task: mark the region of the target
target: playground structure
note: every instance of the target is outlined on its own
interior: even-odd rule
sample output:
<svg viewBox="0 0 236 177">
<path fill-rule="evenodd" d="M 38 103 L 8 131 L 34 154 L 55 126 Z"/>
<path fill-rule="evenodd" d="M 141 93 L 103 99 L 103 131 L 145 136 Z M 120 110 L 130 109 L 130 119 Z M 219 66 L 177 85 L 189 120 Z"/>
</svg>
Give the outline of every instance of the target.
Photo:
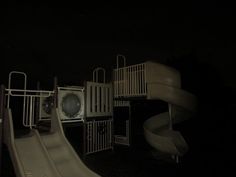
<svg viewBox="0 0 236 177">
<path fill-rule="evenodd" d="M 168 104 L 169 111 L 160 114 L 152 117 L 146 121 L 145 121 L 143 126 L 144 130 L 144 134 L 145 138 L 150 145 L 159 151 L 168 154 L 172 155 L 178 162 L 178 157 L 184 155 L 188 149 L 188 145 L 183 137 L 180 132 L 173 130 L 173 124 L 180 122 L 189 118 L 195 112 L 196 108 L 196 100 L 195 96 L 181 89 L 181 80 L 180 73 L 176 70 L 162 64 L 151 62 L 150 61 L 136 65 L 126 66 L 126 61 L 125 57 L 122 57 L 124 66 L 119 68 L 119 58 L 117 58 L 117 67 L 114 71 L 114 98 L 119 100 L 126 99 L 124 100 L 135 98 L 144 98 L 148 100 L 161 100 L 167 102 Z"/>
<path fill-rule="evenodd" d="M 173 124 L 177 123 L 189 118 L 196 111 L 196 101 L 193 95 L 181 89 L 181 80 L 179 72 L 172 68 L 158 63 L 151 62 L 147 62 L 135 65 L 127 66 L 125 56 L 117 55 L 117 67 L 113 72 L 113 83 L 106 83 L 104 68 L 96 68 L 93 72 L 93 80 L 85 82 L 85 86 L 77 86 L 59 87 L 55 82 L 53 91 L 33 90 L 27 90 L 27 77 L 25 73 L 19 72 L 10 72 L 9 78 L 8 88 L 1 87 L 1 103 L 0 126 L 3 130 L 3 138 L 0 137 L 8 147 L 13 164 L 17 177 L 45 176 L 58 177 L 82 176 L 86 177 L 91 176 L 98 176 L 84 165 L 66 138 L 63 131 L 63 124 L 70 123 L 79 123 L 83 124 L 84 130 L 84 144 L 85 154 L 89 154 L 109 149 L 113 149 L 113 144 L 130 145 L 131 141 L 131 126 L 130 111 L 128 117 L 125 121 L 125 132 L 122 134 L 114 134 L 113 113 L 113 109 L 120 107 L 131 109 L 130 100 L 142 98 L 149 100 L 154 100 L 159 99 L 168 103 L 169 107 L 169 111 L 152 117 L 143 123 L 144 135 L 148 143 L 154 148 L 159 151 L 176 157 L 184 155 L 187 152 L 188 146 L 180 132 L 173 130 Z M 11 98 L 21 97 L 23 109 L 22 114 L 16 116 L 22 119 L 23 125 L 30 130 L 28 134 L 23 136 L 15 136 L 13 124 L 13 116 L 11 108 Z M 11 78 L 13 74 L 22 75 L 24 80 L 24 89 L 15 89 L 11 88 Z M 37 125 L 38 121 L 51 121 L 50 131 L 41 133 L 37 129 Z M 123 67 L 118 66 L 120 59 L 123 59 Z M 99 72 L 103 76 L 99 82 Z M 32 163 L 32 159 L 38 159 L 36 162 Z"/>
<path fill-rule="evenodd" d="M 35 112 L 36 100 L 44 95 L 45 98 L 53 94 L 56 95 L 54 91 L 49 91 L 27 90 L 26 85 L 27 78 L 24 72 L 11 72 L 9 76 L 9 84 L 7 89 L 2 88 L 1 92 L 6 96 L 6 107 L 3 112 L 4 124 L 4 137 L 3 139 L 9 151 L 17 177 L 48 176 L 52 177 L 87 176 L 99 176 L 85 166 L 66 138 L 64 134 L 60 117 L 59 111 L 54 100 L 54 106 L 51 115 L 51 126 L 49 132 L 40 133 L 35 127 L 36 126 L 35 119 Z M 13 97 L 18 97 L 22 98 L 23 104 L 23 125 L 29 128 L 29 132 L 22 136 L 16 136 L 14 131 L 13 122 L 13 115 L 16 116 L 16 114 L 12 114 L 11 103 Z M 24 81 L 24 89 L 11 89 L 11 78 L 13 74 L 23 75 Z M 1 105 L 5 104 L 4 100 Z"/>
</svg>

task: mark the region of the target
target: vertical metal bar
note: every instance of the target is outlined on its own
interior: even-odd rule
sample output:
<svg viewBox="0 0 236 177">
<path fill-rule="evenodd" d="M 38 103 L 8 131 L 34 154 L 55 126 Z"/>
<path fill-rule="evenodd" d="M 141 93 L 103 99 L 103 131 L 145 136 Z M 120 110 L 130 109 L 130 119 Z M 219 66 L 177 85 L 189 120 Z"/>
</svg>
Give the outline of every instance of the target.
<svg viewBox="0 0 236 177">
<path fill-rule="evenodd" d="M 110 89 L 109 87 L 107 91 L 108 91 L 107 95 L 108 95 L 107 101 L 108 99 L 108 111 L 109 113 L 111 108 L 110 107 Z"/>
<path fill-rule="evenodd" d="M 146 64 L 143 64 L 144 68 L 144 84 L 145 94 L 145 96 L 147 92 L 146 81 L 146 73 L 147 71 Z"/>
<path fill-rule="evenodd" d="M 132 76 L 132 97 L 134 94 L 135 89 L 134 86 L 134 80 L 135 82 L 134 73 L 134 69 L 135 69 L 132 65 L 131 69 L 132 67 L 132 72 L 131 70 Z"/>
<path fill-rule="evenodd" d="M 137 68 L 137 74 L 136 72 L 137 78 L 137 95 L 140 95 L 139 88 L 139 78 L 140 80 L 139 75 L 139 66 L 141 65 L 138 65 Z"/>
<path fill-rule="evenodd" d="M 133 67 L 131 65 L 131 97 L 133 94 Z"/>
<path fill-rule="evenodd" d="M 119 95 L 119 69 L 117 69 L 117 98 Z"/>
<path fill-rule="evenodd" d="M 99 105 L 100 109 L 100 113 L 104 112 L 103 111 L 103 109 L 102 98 L 103 100 L 102 95 L 102 86 L 99 86 L 99 101 L 100 107 Z"/>
<path fill-rule="evenodd" d="M 128 74 L 128 82 L 127 86 L 128 92 L 128 97 L 130 94 L 130 79 L 131 81 L 130 76 L 130 67 L 127 68 Z"/>
<path fill-rule="evenodd" d="M 115 74 L 116 72 L 116 88 L 115 86 L 116 90 L 116 95 L 118 98 L 118 70 L 117 68 Z"/>
<path fill-rule="evenodd" d="M 90 131 L 91 133 L 90 127 L 91 129 L 90 124 L 89 122 L 88 127 L 88 150 L 89 154 L 91 151 L 90 147 L 91 149 L 90 144 L 91 138 Z"/>
<path fill-rule="evenodd" d="M 90 107 L 89 108 L 89 116 L 93 111 L 93 95 L 94 97 L 93 92 L 93 88 L 91 84 L 89 87 L 90 91 L 89 94 L 90 92 L 89 97 L 89 104 L 87 103 Z"/>
<path fill-rule="evenodd" d="M 104 86 L 101 86 L 101 112 L 104 113 L 105 111 L 105 103 L 104 102 L 105 96 L 104 92 L 105 88 Z"/>
<path fill-rule="evenodd" d="M 93 145 L 93 153 L 96 149 L 95 143 L 94 139 L 95 140 L 96 133 L 95 129 L 96 131 L 96 126 L 94 125 L 94 121 L 93 124 L 93 137 L 92 141 Z"/>
<path fill-rule="evenodd" d="M 122 73 L 123 69 L 121 67 L 120 70 L 120 96 L 123 96 L 123 82 Z"/>
<path fill-rule="evenodd" d="M 95 134 L 94 143 L 95 147 L 94 149 L 96 152 L 97 148 L 97 132 L 98 134 L 97 130 L 97 126 L 95 121 L 93 122 L 94 126 L 94 130 Z"/>
<path fill-rule="evenodd" d="M 122 89 L 121 82 L 121 68 L 119 68 L 119 95 L 120 97 L 122 93 L 121 90 Z"/>
<path fill-rule="evenodd" d="M 0 96 L 0 177 L 2 174 L 2 153 L 3 137 L 3 127 L 5 107 L 5 89 L 4 85 L 1 85 Z"/>
<path fill-rule="evenodd" d="M 87 122 L 87 136 L 86 140 L 87 138 L 87 144 L 86 142 L 87 146 L 87 153 L 89 153 L 89 122 Z"/>
<path fill-rule="evenodd" d="M 106 131 L 107 129 L 105 138 L 106 140 L 106 142 L 105 145 L 107 149 L 109 147 L 108 142 L 109 128 L 109 119 L 106 123 Z"/>
<path fill-rule="evenodd" d="M 132 93 L 132 83 L 131 85 L 132 81 L 131 72 L 131 67 L 129 67 L 129 80 L 130 78 L 129 83 L 129 95 L 133 94 Z"/>
<path fill-rule="evenodd" d="M 99 145 L 98 150 L 101 149 L 101 140 L 102 142 L 101 133 L 101 122 L 99 120 L 98 124 L 99 122 Z"/>
<path fill-rule="evenodd" d="M 91 96 L 90 87 L 87 81 L 86 86 L 86 114 L 88 115 L 91 110 L 89 109 L 91 109 L 91 105 L 89 104 L 91 104 L 90 100 Z"/>
<path fill-rule="evenodd" d="M 101 131 L 100 133 L 101 129 L 100 125 L 101 127 L 100 122 L 100 121 L 97 122 L 98 124 L 99 131 L 98 136 L 98 149 L 97 149 L 98 151 L 101 147 Z"/>
<path fill-rule="evenodd" d="M 26 114 L 23 118 L 23 125 L 26 126 L 27 126 L 28 118 L 28 101 L 29 97 L 27 97 L 26 100 L 26 109 L 25 107 L 26 111 L 25 109 L 26 113 Z"/>
<path fill-rule="evenodd" d="M 144 69 L 142 64 L 142 94 L 146 93 L 145 92 L 144 85 L 145 87 L 144 76 Z"/>
<path fill-rule="evenodd" d="M 96 126 L 97 130 L 96 134 L 97 132 L 97 139 L 96 152 L 99 150 L 100 137 L 98 136 L 100 136 L 99 131 L 99 126 L 98 125 L 99 121 L 96 121 Z"/>
<path fill-rule="evenodd" d="M 126 66 L 125 71 L 125 96 L 129 95 L 128 94 L 128 69 Z"/>
<path fill-rule="evenodd" d="M 107 124 L 107 120 L 105 123 L 105 131 L 106 129 L 104 136 L 104 144 L 105 150 L 107 147 L 107 129 L 108 131 L 107 127 L 108 129 Z"/>
<path fill-rule="evenodd" d="M 90 131 L 91 131 L 90 128 L 90 121 L 88 124 L 88 153 L 92 152 L 90 150 L 90 140 L 91 142 Z"/>
<path fill-rule="evenodd" d="M 134 77 L 133 81 L 134 89 L 133 93 L 136 97 L 136 65 L 134 65 L 133 68 L 133 79 Z"/>
<path fill-rule="evenodd" d="M 112 146 L 112 120 L 110 120 L 109 133 L 109 144 L 111 148 Z"/>
<path fill-rule="evenodd" d="M 104 136 L 105 132 L 104 125 L 104 121 L 102 121 L 102 126 L 103 130 L 102 137 L 102 148 L 101 148 L 103 151 L 104 147 Z"/>
<path fill-rule="evenodd" d="M 101 151 L 103 148 L 103 137 L 104 133 L 103 130 L 104 126 L 103 128 L 103 122 L 105 121 L 101 121 L 102 128 L 101 141 Z"/>
<path fill-rule="evenodd" d="M 125 80 L 124 75 L 124 69 L 126 68 L 122 68 L 122 96 L 126 95 L 125 94 L 124 88 L 125 90 L 124 85 Z"/>
<path fill-rule="evenodd" d="M 97 98 L 97 111 L 99 114 L 100 110 L 100 88 L 101 87 L 97 86 L 97 96 L 96 94 Z"/>
<path fill-rule="evenodd" d="M 33 112 L 32 105 L 32 96 L 30 96 L 30 108 L 29 121 L 29 126 L 31 130 L 32 128 L 32 110 Z"/>
<path fill-rule="evenodd" d="M 119 81 L 120 87 L 119 92 L 120 90 L 119 96 L 122 96 L 122 68 L 120 68 L 119 71 Z"/>
<path fill-rule="evenodd" d="M 137 95 L 139 95 L 138 90 L 138 66 L 140 65 L 136 65 L 135 74 L 135 78 L 136 78 L 135 82 L 136 94 Z"/>
<path fill-rule="evenodd" d="M 35 106 L 34 108 L 35 104 L 34 105 L 35 101 L 35 98 L 33 95 L 32 100 L 32 126 L 34 126 L 35 120 Z"/>
<path fill-rule="evenodd" d="M 40 97 L 37 97 L 36 100 L 36 104 L 35 102 L 36 106 L 35 120 L 34 124 L 38 124 L 39 120 L 41 120 L 40 104 Z M 39 92 L 40 88 L 40 83 L 38 80 L 37 85 L 37 89 Z M 40 92 L 38 93 L 35 94 L 40 96 Z"/>
<path fill-rule="evenodd" d="M 112 89 L 109 88 L 110 92 L 108 93 L 110 94 L 109 97 L 109 108 L 110 108 L 109 112 L 111 113 L 113 110 L 113 96 Z"/>
<path fill-rule="evenodd" d="M 102 137 L 102 149 L 104 149 L 105 148 L 104 143 L 105 142 L 104 137 L 106 133 L 105 130 L 105 121 L 102 121 L 102 126 L 103 130 Z"/>
<path fill-rule="evenodd" d="M 133 94 L 132 93 L 132 71 L 130 66 L 129 68 L 129 74 L 130 78 L 129 87 L 130 91 L 129 95 Z"/>
<path fill-rule="evenodd" d="M 115 68 L 113 74 L 114 72 L 114 95 L 116 98 L 117 94 L 117 83 L 116 74 L 116 70 Z"/>
<path fill-rule="evenodd" d="M 87 153 L 86 151 L 87 143 L 86 134 L 87 133 L 86 130 L 87 123 L 85 118 L 85 121 L 83 125 L 82 124 L 83 130 L 83 159 Z"/>
<path fill-rule="evenodd" d="M 105 100 L 106 104 L 105 102 L 106 107 L 105 108 L 106 110 L 104 111 L 108 112 L 108 98 L 109 100 L 108 89 L 110 88 L 106 87 L 105 89 L 105 93 L 106 97 L 105 95 Z"/>
<path fill-rule="evenodd" d="M 123 96 L 123 92 L 122 83 L 123 82 L 122 77 L 122 73 L 123 69 L 121 67 L 120 69 L 120 96 Z"/>
<path fill-rule="evenodd" d="M 92 89 L 92 113 L 96 112 L 95 111 L 95 86 L 93 85 L 91 85 Z"/>
<path fill-rule="evenodd" d="M 92 127 L 92 123 L 90 121 L 90 133 L 89 131 L 90 135 L 90 152 L 94 152 L 92 150 L 92 130 L 93 132 Z"/>
<path fill-rule="evenodd" d="M 141 65 L 139 65 L 139 93 L 141 96 L 141 81 L 142 83 L 141 76 L 142 72 L 141 71 Z"/>
<path fill-rule="evenodd" d="M 135 65 L 135 70 L 134 75 L 135 79 L 134 83 L 135 87 L 135 93 L 136 97 L 138 93 L 137 92 L 137 65 Z"/>
<path fill-rule="evenodd" d="M 118 96 L 120 96 L 120 69 L 118 69 Z"/>
</svg>

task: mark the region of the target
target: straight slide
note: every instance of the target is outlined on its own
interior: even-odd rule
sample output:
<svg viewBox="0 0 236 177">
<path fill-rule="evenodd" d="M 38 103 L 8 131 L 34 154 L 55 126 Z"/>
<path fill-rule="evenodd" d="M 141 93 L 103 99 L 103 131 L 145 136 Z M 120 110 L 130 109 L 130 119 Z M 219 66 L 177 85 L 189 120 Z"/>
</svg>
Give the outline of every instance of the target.
<svg viewBox="0 0 236 177">
<path fill-rule="evenodd" d="M 61 123 L 58 117 L 57 110 L 54 110 L 52 115 L 52 132 L 40 135 L 37 130 L 32 129 L 29 134 L 18 138 L 14 137 L 14 130 L 11 110 L 7 108 L 5 112 L 4 133 L 4 141 L 8 148 L 13 164 L 15 171 L 16 177 L 100 177 L 88 168 L 81 160 L 68 141 L 64 135 Z"/>
</svg>

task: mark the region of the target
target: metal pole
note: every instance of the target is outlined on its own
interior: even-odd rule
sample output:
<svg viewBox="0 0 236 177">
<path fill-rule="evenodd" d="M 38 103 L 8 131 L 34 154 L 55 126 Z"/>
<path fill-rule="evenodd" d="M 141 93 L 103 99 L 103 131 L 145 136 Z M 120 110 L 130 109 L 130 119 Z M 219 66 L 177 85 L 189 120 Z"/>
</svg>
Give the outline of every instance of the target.
<svg viewBox="0 0 236 177">
<path fill-rule="evenodd" d="M 4 85 L 1 85 L 0 98 L 0 176 L 2 176 L 2 152 L 3 136 L 3 122 L 4 116 L 5 96 L 5 89 Z"/>
<path fill-rule="evenodd" d="M 41 116 L 40 111 L 40 97 L 36 98 L 36 113 L 35 117 L 36 116 L 35 123 L 37 126 L 40 119 L 40 114 Z M 40 83 L 38 80 L 37 85 L 37 90 L 40 90 Z M 39 93 L 38 93 L 39 95 L 41 94 Z"/>
<path fill-rule="evenodd" d="M 57 108 L 57 100 L 58 102 L 57 97 L 58 92 L 57 89 L 58 83 L 58 79 L 55 75 L 54 80 L 54 86 L 53 84 L 54 88 L 54 108 Z"/>
</svg>

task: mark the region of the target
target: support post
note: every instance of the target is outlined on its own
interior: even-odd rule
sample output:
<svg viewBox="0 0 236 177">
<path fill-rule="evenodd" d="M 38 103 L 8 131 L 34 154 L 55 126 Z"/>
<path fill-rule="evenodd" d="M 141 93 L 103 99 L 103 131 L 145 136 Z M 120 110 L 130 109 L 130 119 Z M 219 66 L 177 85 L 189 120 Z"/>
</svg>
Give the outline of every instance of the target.
<svg viewBox="0 0 236 177">
<path fill-rule="evenodd" d="M 40 117 L 40 97 L 38 98 L 36 98 L 36 117 L 35 122 L 36 120 L 35 124 L 36 122 L 36 127 L 38 125 Z M 40 83 L 41 82 L 37 81 L 37 90 L 40 90 Z M 41 94 L 39 93 L 38 93 L 39 95 Z"/>
<path fill-rule="evenodd" d="M 3 124 L 4 116 L 5 100 L 5 89 L 4 85 L 1 85 L 0 96 L 0 176 L 2 176 L 2 153 L 3 137 Z"/>
</svg>

